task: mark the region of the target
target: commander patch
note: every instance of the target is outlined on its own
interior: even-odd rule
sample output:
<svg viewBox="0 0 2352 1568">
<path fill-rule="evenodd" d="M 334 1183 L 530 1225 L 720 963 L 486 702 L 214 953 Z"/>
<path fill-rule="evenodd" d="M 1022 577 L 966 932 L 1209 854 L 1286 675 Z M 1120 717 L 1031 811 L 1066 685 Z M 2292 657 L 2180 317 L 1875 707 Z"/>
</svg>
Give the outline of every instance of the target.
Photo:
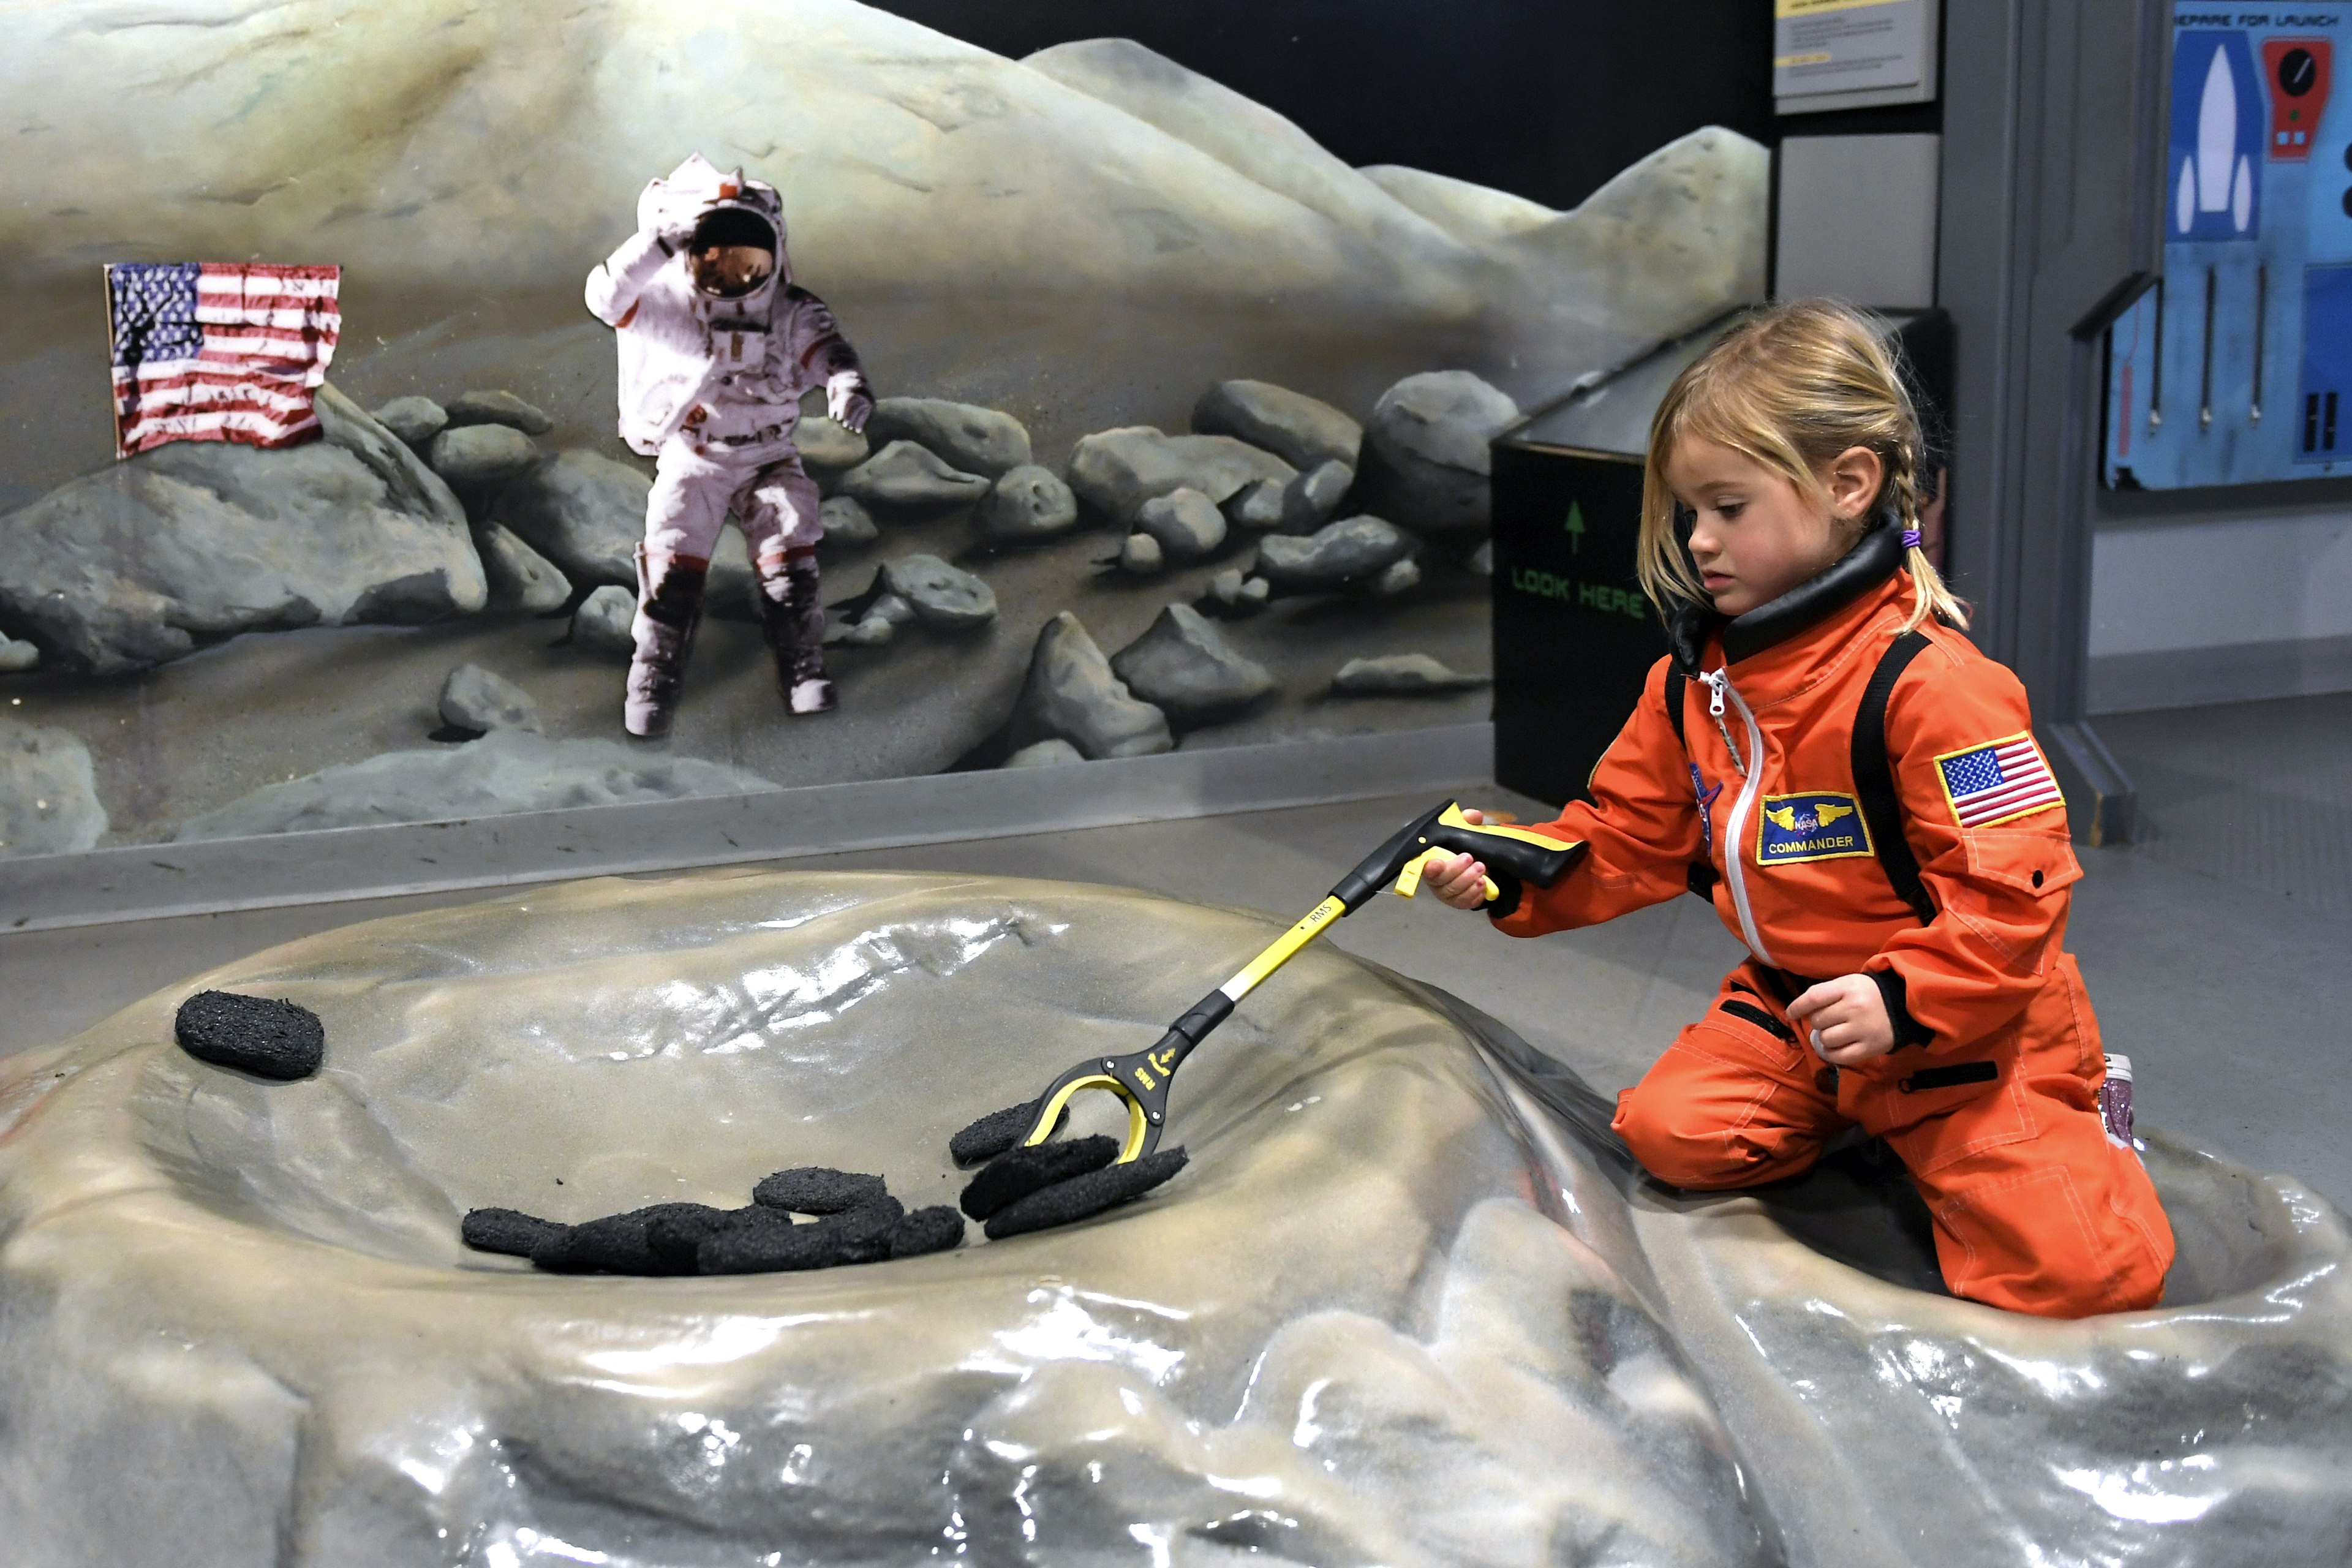
<svg viewBox="0 0 2352 1568">
<path fill-rule="evenodd" d="M 1758 863 L 1761 866 L 1871 855 L 1874 852 L 1855 796 L 1848 794 L 1817 793 L 1764 796 L 1759 828 Z"/>
</svg>

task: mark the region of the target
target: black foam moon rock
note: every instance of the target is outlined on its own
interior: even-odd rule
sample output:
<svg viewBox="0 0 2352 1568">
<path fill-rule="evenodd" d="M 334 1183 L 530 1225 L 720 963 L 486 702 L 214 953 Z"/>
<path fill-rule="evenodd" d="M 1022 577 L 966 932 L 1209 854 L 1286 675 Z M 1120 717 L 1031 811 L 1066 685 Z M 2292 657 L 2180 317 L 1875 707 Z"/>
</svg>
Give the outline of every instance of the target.
<svg viewBox="0 0 2352 1568">
<path fill-rule="evenodd" d="M 965 1230 L 964 1217 L 953 1207 L 935 1205 L 908 1213 L 891 1227 L 889 1235 L 889 1257 L 896 1259 L 952 1249 L 961 1244 Z"/>
<path fill-rule="evenodd" d="M 707 1275 L 796 1271 L 828 1268 L 842 1260 L 842 1229 L 821 1223 L 796 1225 L 782 1211 L 771 1208 L 746 1213 L 734 1223 L 705 1237 L 697 1250 L 697 1272 Z"/>
<path fill-rule="evenodd" d="M 877 1202 L 819 1221 L 820 1225 L 835 1231 L 841 1263 L 860 1263 L 885 1260 L 890 1256 L 890 1239 L 895 1226 L 904 1218 L 906 1210 L 900 1201 L 886 1195 Z"/>
<path fill-rule="evenodd" d="M 985 1114 L 952 1135 L 949 1151 L 955 1164 L 962 1168 L 982 1164 L 1011 1150 L 1027 1133 L 1039 1109 L 1039 1101 L 1034 1100 Z M 1052 1130 L 1057 1133 L 1067 1123 L 1068 1112 L 1066 1105 Z"/>
<path fill-rule="evenodd" d="M 648 1218 L 646 1228 L 647 1247 L 667 1273 L 688 1274 L 698 1272 L 698 1247 L 707 1237 L 740 1222 L 751 1210 L 721 1208 L 696 1204 L 674 1205 L 669 1211 Z"/>
<path fill-rule="evenodd" d="M 568 1226 L 546 1238 L 530 1254 L 535 1267 L 553 1272 L 600 1272 L 623 1275 L 655 1276 L 684 1272 L 654 1251 L 648 1237 L 648 1227 L 655 1222 L 706 1212 L 708 1206 L 686 1202 L 653 1205 Z"/>
<path fill-rule="evenodd" d="M 480 1251 L 528 1258 L 541 1243 L 567 1227 L 562 1224 L 509 1208 L 488 1207 L 470 1210 L 461 1223 L 461 1239 L 467 1247 Z"/>
<path fill-rule="evenodd" d="M 324 1028 L 318 1016 L 293 1002 L 215 991 L 204 991 L 192 995 L 180 1005 L 175 1017 L 175 1038 L 182 1048 L 200 1060 L 278 1081 L 294 1081 L 312 1076 L 323 1063 Z"/>
<path fill-rule="evenodd" d="M 1119 1142 L 1108 1135 L 1094 1135 L 1062 1143 L 1051 1142 L 1010 1149 L 989 1163 L 963 1190 L 959 1202 L 963 1212 L 976 1220 L 984 1220 L 1012 1204 L 1050 1185 L 1109 1165 L 1119 1152 Z"/>
<path fill-rule="evenodd" d="M 1188 1155 L 1181 1146 L 1156 1152 L 1128 1163 L 1113 1164 L 1041 1188 L 997 1211 L 985 1224 L 984 1234 L 992 1241 L 1021 1234 L 1076 1222 L 1136 1198 L 1171 1179 L 1187 1163 Z"/>
<path fill-rule="evenodd" d="M 776 1172 L 758 1183 L 752 1194 L 754 1202 L 768 1208 L 814 1216 L 842 1215 L 882 1201 L 887 1194 L 883 1177 L 824 1167 L 802 1167 Z"/>
</svg>

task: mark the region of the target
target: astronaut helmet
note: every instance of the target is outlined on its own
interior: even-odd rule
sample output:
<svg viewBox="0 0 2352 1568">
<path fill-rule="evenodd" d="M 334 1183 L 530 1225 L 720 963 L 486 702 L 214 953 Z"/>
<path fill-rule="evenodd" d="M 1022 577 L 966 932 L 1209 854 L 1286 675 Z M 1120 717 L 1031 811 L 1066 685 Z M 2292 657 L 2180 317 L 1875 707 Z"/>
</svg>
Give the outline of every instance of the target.
<svg viewBox="0 0 2352 1568">
<path fill-rule="evenodd" d="M 763 215 L 748 207 L 730 204 L 705 213 L 698 222 L 687 247 L 688 271 L 698 291 L 719 299 L 740 300 L 761 289 L 777 271 L 781 250 L 774 227 Z"/>
<path fill-rule="evenodd" d="M 639 200 L 638 217 L 642 227 L 662 228 L 674 220 L 694 224 L 687 261 L 698 290 L 707 296 L 734 300 L 757 294 L 772 284 L 788 284 L 791 277 L 781 198 L 773 184 L 746 177 L 741 168 L 724 173 L 698 153 L 690 155 L 667 177 L 651 180 Z"/>
</svg>

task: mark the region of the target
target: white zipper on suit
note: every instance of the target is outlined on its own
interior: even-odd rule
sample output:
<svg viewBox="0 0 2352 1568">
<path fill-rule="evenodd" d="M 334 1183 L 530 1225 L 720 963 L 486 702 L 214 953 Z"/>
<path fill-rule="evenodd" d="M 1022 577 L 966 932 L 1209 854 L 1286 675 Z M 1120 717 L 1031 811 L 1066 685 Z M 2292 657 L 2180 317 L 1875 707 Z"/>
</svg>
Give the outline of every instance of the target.
<svg viewBox="0 0 2352 1568">
<path fill-rule="evenodd" d="M 1731 685 L 1725 668 L 1699 675 L 1698 679 L 1710 691 L 1710 712 L 1723 734 L 1736 768 L 1743 776 L 1743 786 L 1727 820 L 1725 855 L 1727 875 L 1743 941 L 1759 963 L 1771 967 L 1780 967 L 1767 949 L 1754 921 L 1745 882 L 1743 857 L 1746 826 L 1760 790 L 1763 769 L 1763 747 L 1760 729 L 1752 711 Z M 1727 698 L 1743 721 L 1749 745 L 1744 761 L 1723 719 Z"/>
</svg>

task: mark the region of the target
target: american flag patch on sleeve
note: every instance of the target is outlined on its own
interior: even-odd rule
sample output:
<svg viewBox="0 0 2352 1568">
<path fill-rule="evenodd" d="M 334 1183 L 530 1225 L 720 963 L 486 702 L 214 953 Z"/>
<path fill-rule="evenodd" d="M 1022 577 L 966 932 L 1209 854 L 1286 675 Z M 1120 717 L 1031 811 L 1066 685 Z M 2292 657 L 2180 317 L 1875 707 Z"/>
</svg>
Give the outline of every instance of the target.
<svg viewBox="0 0 2352 1568">
<path fill-rule="evenodd" d="M 2063 797 L 2051 771 L 2029 731 L 1936 758 L 1939 777 L 1958 826 L 1966 829 L 1990 826 L 2062 805 Z"/>
</svg>

